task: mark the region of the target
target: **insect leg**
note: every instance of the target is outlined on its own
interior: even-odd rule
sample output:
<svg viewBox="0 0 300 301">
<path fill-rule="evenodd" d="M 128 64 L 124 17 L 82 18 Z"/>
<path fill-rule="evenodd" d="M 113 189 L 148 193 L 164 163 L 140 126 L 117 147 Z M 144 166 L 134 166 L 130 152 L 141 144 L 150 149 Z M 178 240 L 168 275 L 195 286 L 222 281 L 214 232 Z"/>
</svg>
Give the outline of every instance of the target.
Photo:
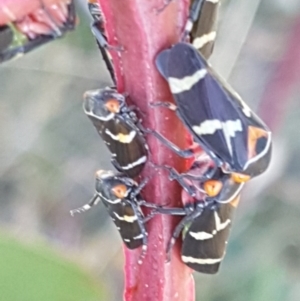
<svg viewBox="0 0 300 301">
<path fill-rule="evenodd" d="M 169 109 L 175 111 L 177 110 L 177 106 L 174 104 L 170 102 L 164 101 L 156 101 L 158 102 L 154 102 L 150 103 L 150 107 L 154 108 L 155 107 L 164 107 Z"/>
<path fill-rule="evenodd" d="M 171 250 L 184 227 L 191 222 L 200 215 L 202 214 L 204 208 L 196 207 L 194 211 L 188 215 L 185 216 L 176 227 L 172 235 L 172 237 L 169 243 L 168 244 L 166 252 L 167 252 L 167 261 L 168 263 L 171 259 Z"/>
<path fill-rule="evenodd" d="M 98 27 L 98 22 L 100 22 L 101 21 L 96 21 L 91 24 L 91 30 L 96 40 L 103 59 L 108 70 L 112 80 L 115 85 L 116 83 L 116 81 L 115 74 L 112 62 L 112 59 L 110 55 L 106 49 L 109 47 L 107 47 L 108 45 L 106 39 L 106 38 Z"/>
<path fill-rule="evenodd" d="M 81 213 L 86 211 L 90 209 L 95 205 L 97 205 L 100 200 L 100 196 L 99 198 L 98 194 L 95 194 L 91 200 L 90 201 L 90 202 L 84 205 L 83 206 L 76 209 L 71 210 L 70 212 L 71 216 L 74 216 L 75 213 Z"/>
<path fill-rule="evenodd" d="M 147 237 L 148 233 L 147 232 L 144 224 L 144 220 L 143 216 L 136 203 L 134 202 L 129 202 L 129 205 L 132 206 L 133 209 L 137 217 L 137 223 L 139 224 L 140 232 L 141 230 L 142 242 L 142 250 L 138 260 L 138 264 L 142 264 L 144 258 L 145 258 L 147 250 L 148 239 Z"/>
<path fill-rule="evenodd" d="M 166 138 L 164 136 L 153 130 L 147 130 L 148 133 L 153 135 L 162 143 L 167 147 L 177 154 L 179 156 L 183 158 L 190 158 L 194 156 L 195 155 L 194 151 L 190 148 L 186 149 L 185 150 L 181 149 Z"/>
<path fill-rule="evenodd" d="M 119 52 L 124 51 L 124 48 L 121 46 L 115 46 L 109 45 L 105 36 L 101 30 L 99 28 L 99 22 L 102 22 L 100 21 L 96 21 L 91 24 L 91 30 L 93 34 L 100 46 L 108 50 L 116 51 Z"/>
</svg>

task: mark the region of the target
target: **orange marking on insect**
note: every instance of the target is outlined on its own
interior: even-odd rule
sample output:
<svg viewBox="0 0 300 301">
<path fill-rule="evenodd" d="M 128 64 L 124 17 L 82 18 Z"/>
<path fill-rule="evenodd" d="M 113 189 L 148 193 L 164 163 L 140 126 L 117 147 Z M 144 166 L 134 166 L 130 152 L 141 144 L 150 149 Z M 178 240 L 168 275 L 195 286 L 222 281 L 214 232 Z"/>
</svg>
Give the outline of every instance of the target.
<svg viewBox="0 0 300 301">
<path fill-rule="evenodd" d="M 231 175 L 231 179 L 236 183 L 244 183 L 250 180 L 252 178 L 248 175 L 247 175 L 239 173 L 232 173 Z"/>
<path fill-rule="evenodd" d="M 126 185 L 122 184 L 121 184 L 114 186 L 112 189 L 113 194 L 117 197 L 121 199 L 125 198 L 127 195 L 127 189 Z"/>
<path fill-rule="evenodd" d="M 267 139 L 268 137 L 268 133 L 264 130 L 256 127 L 250 126 L 248 128 L 248 159 L 250 159 L 256 156 L 257 155 L 256 150 L 256 146 L 258 139 L 264 137 Z"/>
<path fill-rule="evenodd" d="M 119 113 L 120 111 L 120 104 L 117 99 L 112 99 L 114 98 L 107 100 L 105 104 L 106 109 L 111 112 L 114 113 Z"/>
<path fill-rule="evenodd" d="M 222 182 L 217 180 L 207 180 L 203 185 L 204 189 L 208 196 L 213 197 L 217 195 L 218 195 L 221 190 L 223 186 Z"/>
</svg>

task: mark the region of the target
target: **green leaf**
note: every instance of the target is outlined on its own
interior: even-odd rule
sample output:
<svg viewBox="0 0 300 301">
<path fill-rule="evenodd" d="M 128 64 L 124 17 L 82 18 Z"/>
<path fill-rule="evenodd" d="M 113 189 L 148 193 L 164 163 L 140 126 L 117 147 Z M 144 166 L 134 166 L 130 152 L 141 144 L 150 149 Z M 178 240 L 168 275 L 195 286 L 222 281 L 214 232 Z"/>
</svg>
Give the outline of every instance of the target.
<svg viewBox="0 0 300 301">
<path fill-rule="evenodd" d="M 1 300 L 10 301 L 98 301 L 107 299 L 101 288 L 93 279 L 78 267 L 72 263 L 59 257 L 44 247 L 37 247 L 31 248 L 11 239 L 0 236 L 0 288 Z"/>
</svg>

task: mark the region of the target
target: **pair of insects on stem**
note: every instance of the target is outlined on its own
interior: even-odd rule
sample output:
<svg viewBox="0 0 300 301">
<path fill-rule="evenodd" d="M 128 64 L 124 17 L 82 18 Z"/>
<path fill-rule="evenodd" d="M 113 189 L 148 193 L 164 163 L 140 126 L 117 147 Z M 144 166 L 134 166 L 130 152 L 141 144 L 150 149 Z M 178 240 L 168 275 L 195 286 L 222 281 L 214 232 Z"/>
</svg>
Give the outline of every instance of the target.
<svg viewBox="0 0 300 301">
<path fill-rule="evenodd" d="M 143 245 L 141 259 L 145 255 L 147 244 L 147 234 L 145 223 L 155 214 L 167 214 L 184 216 L 173 232 L 172 238 L 167 248 L 168 258 L 172 247 L 181 232 L 183 237 L 181 256 L 183 262 L 196 271 L 213 274 L 217 272 L 224 256 L 234 210 L 238 204 L 241 189 L 248 180 L 263 173 L 269 165 L 271 154 L 271 133 L 266 126 L 251 110 L 231 87 L 221 79 L 206 61 L 212 50 L 215 33 L 215 23 L 208 28 L 200 27 L 202 33 L 198 38 L 191 36 L 193 42 L 197 41 L 200 52 L 193 46 L 185 42 L 180 42 L 165 50 L 159 52 L 155 60 L 157 68 L 168 84 L 176 105 L 163 102 L 153 104 L 153 106 L 163 106 L 174 110 L 192 136 L 194 141 L 190 149 L 182 150 L 156 131 L 144 129 L 132 108 L 126 105 L 124 96 L 109 88 L 85 93 L 84 109 L 112 154 L 112 163 L 120 173 L 99 171 L 96 177 L 96 194 L 90 203 L 76 210 L 84 211 L 102 200 L 119 230 L 122 238 L 127 247 L 133 249 Z M 181 174 L 171 167 L 167 166 L 156 167 L 167 170 L 172 180 L 177 180 L 183 188 L 182 193 L 183 208 L 169 208 L 157 206 L 142 199 L 139 193 L 146 184 L 147 178 L 139 185 L 131 179 L 140 174 L 145 164 L 149 152 L 144 137 L 145 133 L 153 135 L 165 145 L 184 158 L 193 157 L 193 162 L 188 171 Z M 208 15 L 215 17 L 219 2 L 195 0 L 192 5 L 187 23 L 183 33 L 184 40 L 195 24 L 207 24 L 202 20 Z M 94 19 L 93 29 L 102 53 L 108 53 L 108 47 L 103 44 L 106 40 L 101 29 L 100 18 Z M 141 206 L 149 207 L 152 211 L 146 218 L 141 211 Z M 106 64 L 110 63 L 110 71 L 114 72 L 110 59 Z M 210 15 L 202 11 L 209 8 Z M 205 153 L 196 151 L 200 147 Z"/>
</svg>

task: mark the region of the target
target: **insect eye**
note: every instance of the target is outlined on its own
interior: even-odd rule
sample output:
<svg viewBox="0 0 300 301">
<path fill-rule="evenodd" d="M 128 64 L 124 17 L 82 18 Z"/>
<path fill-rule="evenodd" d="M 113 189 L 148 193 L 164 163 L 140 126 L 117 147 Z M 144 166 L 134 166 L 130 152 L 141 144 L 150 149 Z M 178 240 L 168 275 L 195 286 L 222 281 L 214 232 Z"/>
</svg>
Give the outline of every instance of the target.
<svg viewBox="0 0 300 301">
<path fill-rule="evenodd" d="M 122 184 L 118 185 L 117 185 L 112 188 L 112 191 L 114 195 L 118 198 L 122 199 L 126 197 L 127 195 L 127 189 L 126 185 Z"/>
<path fill-rule="evenodd" d="M 119 102 L 115 99 L 109 99 L 105 104 L 105 108 L 106 106 L 107 110 L 113 113 L 118 113 L 120 110 L 120 106 Z"/>
<path fill-rule="evenodd" d="M 208 196 L 211 197 L 217 196 L 220 192 L 223 186 L 222 182 L 221 181 L 213 180 L 207 180 L 203 185 L 203 187 Z"/>
<path fill-rule="evenodd" d="M 231 176 L 232 180 L 237 183 L 243 183 L 248 181 L 252 178 L 248 175 L 237 173 L 232 173 Z"/>
</svg>

